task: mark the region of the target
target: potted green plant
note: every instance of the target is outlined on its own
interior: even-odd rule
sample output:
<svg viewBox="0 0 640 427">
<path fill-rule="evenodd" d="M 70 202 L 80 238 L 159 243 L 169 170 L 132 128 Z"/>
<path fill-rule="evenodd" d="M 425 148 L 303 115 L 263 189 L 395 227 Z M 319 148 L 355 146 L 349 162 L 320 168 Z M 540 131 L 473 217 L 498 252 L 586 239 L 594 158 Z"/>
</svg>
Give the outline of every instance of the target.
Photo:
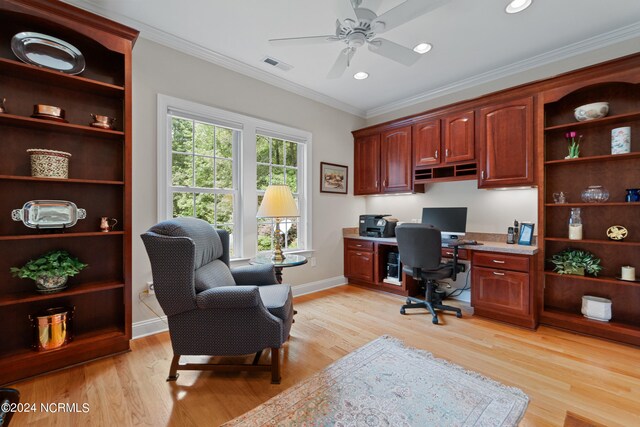
<svg viewBox="0 0 640 427">
<path fill-rule="evenodd" d="M 20 268 L 14 267 L 10 269 L 13 277 L 18 277 L 26 279 L 33 279 L 36 283 L 36 288 L 38 292 L 47 293 L 60 291 L 66 287 L 67 278 L 75 275 L 88 266 L 69 254 L 68 252 L 61 250 L 55 250 L 47 253 L 36 259 L 32 259 Z"/>
<path fill-rule="evenodd" d="M 567 249 L 553 256 L 550 260 L 554 265 L 554 272 L 561 274 L 579 275 L 584 276 L 586 273 L 597 277 L 598 273 L 604 268 L 600 265 L 601 260 L 590 252 L 581 250 L 571 249 Z"/>
</svg>

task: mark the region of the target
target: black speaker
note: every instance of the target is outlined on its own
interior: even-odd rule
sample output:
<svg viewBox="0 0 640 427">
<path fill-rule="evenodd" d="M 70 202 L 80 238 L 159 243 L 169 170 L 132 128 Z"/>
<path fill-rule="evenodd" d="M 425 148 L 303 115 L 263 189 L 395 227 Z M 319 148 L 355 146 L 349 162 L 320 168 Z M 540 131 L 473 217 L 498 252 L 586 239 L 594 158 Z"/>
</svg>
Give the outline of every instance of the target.
<svg viewBox="0 0 640 427">
<path fill-rule="evenodd" d="M 389 252 L 387 256 L 387 277 L 396 279 L 400 279 L 400 261 L 398 252 Z"/>
</svg>

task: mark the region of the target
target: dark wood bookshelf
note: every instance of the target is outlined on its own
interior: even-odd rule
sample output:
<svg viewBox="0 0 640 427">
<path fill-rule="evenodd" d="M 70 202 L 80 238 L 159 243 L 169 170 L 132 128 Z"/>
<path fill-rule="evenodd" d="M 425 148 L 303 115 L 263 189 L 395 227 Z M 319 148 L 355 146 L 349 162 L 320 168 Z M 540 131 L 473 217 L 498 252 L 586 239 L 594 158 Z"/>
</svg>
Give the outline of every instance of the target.
<svg viewBox="0 0 640 427">
<path fill-rule="evenodd" d="M 607 161 L 622 160 L 635 159 L 640 158 L 640 152 L 631 152 L 631 153 L 611 155 L 603 155 L 582 157 L 570 159 L 549 160 L 544 162 L 545 165 L 563 165 L 581 163 L 600 162 Z"/>
<path fill-rule="evenodd" d="M 640 112 L 630 112 L 632 113 L 619 114 L 596 119 L 579 122 L 564 123 L 562 124 L 546 127 L 544 130 L 547 132 L 552 131 L 570 131 L 588 129 L 588 128 L 604 126 L 612 126 L 620 123 L 624 123 L 640 119 Z"/>
<path fill-rule="evenodd" d="M 124 181 L 100 180 L 84 179 L 62 178 L 46 178 L 26 176 L 0 175 L 0 180 L 30 181 L 38 182 L 63 183 L 69 183 L 92 184 L 105 185 L 125 185 Z"/>
<path fill-rule="evenodd" d="M 18 235 L 0 236 L 0 241 L 22 240 L 41 239 L 59 239 L 66 238 L 89 237 L 107 237 L 115 235 L 124 235 L 125 231 L 117 231 L 103 232 L 99 231 L 97 232 L 53 232 L 46 234 L 43 232 L 38 234 Z"/>
<path fill-rule="evenodd" d="M 627 281 L 618 279 L 614 277 L 600 276 L 595 277 L 589 276 L 580 276 L 560 274 L 553 272 L 547 271 L 544 273 L 546 276 L 553 277 L 566 278 L 568 277 L 582 281 L 600 283 L 609 284 L 613 284 L 619 286 L 623 286 L 640 287 L 640 282 Z"/>
<path fill-rule="evenodd" d="M 25 283 L 25 287 L 31 289 L 16 293 L 3 295 L 0 299 L 0 306 L 28 303 L 38 301 L 60 298 L 88 293 L 105 291 L 106 290 L 121 288 L 125 286 L 123 282 L 112 282 L 92 283 L 71 285 L 66 289 L 59 292 L 42 294 L 36 292 L 32 283 L 28 284 Z"/>
<path fill-rule="evenodd" d="M 11 114 L 0 114 L 0 125 L 26 127 L 32 129 L 66 133 L 74 135 L 85 135 L 110 139 L 121 140 L 125 134 L 121 131 L 104 129 L 83 125 L 41 119 Z"/>
<path fill-rule="evenodd" d="M 613 202 L 593 203 L 581 202 L 579 203 L 545 203 L 544 207 L 578 207 L 582 208 L 591 207 L 618 207 L 622 206 L 627 207 L 640 207 L 640 202 Z"/>
<path fill-rule="evenodd" d="M 544 240 L 546 241 L 565 242 L 569 244 L 593 244 L 602 245 L 625 246 L 631 246 L 640 247 L 640 242 L 616 241 L 612 240 L 584 239 L 578 240 L 574 240 L 566 238 L 550 237 L 545 237 Z"/>
</svg>

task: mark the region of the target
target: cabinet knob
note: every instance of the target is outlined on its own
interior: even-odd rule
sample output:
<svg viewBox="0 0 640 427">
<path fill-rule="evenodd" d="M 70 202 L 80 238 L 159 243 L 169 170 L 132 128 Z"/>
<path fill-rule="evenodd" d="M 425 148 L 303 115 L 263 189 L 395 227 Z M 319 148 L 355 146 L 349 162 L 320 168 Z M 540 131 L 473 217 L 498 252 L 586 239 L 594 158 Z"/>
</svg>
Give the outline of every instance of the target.
<svg viewBox="0 0 640 427">
<path fill-rule="evenodd" d="M 434 158 L 437 159 L 438 159 L 439 152 L 437 151 L 439 150 L 435 150 Z"/>
<path fill-rule="evenodd" d="M 481 171 L 481 179 L 483 179 L 484 181 L 485 177 L 485 171 L 483 171 L 485 170 Z"/>
<path fill-rule="evenodd" d="M 445 252 L 445 254 L 449 256 L 453 256 L 453 252 Z"/>
<path fill-rule="evenodd" d="M 383 182 L 383 186 L 386 187 L 388 186 L 388 181 L 386 178 Z"/>
<path fill-rule="evenodd" d="M 447 149 L 449 148 L 445 149 L 445 157 L 448 157 L 449 155 L 449 149 Z"/>
<path fill-rule="evenodd" d="M 494 271 L 493 274 L 499 276 L 503 276 L 506 274 L 504 273 Z"/>
<path fill-rule="evenodd" d="M 499 260 L 493 259 L 492 262 L 495 263 L 501 264 L 505 264 L 505 261 L 503 260 Z"/>
<path fill-rule="evenodd" d="M 362 253 L 358 252 L 355 254 L 358 256 L 362 256 Z"/>
</svg>

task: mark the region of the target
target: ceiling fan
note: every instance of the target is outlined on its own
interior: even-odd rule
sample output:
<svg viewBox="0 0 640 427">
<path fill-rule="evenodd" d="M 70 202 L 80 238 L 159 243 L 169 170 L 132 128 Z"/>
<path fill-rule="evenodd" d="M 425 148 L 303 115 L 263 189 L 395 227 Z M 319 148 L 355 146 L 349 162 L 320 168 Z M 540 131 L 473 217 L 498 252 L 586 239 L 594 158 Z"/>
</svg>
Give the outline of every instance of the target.
<svg viewBox="0 0 640 427">
<path fill-rule="evenodd" d="M 335 34 L 326 35 L 272 39 L 268 40 L 271 44 L 280 46 L 317 44 L 331 42 L 344 42 L 347 46 L 339 54 L 337 59 L 328 74 L 327 78 L 339 78 L 349 66 L 357 49 L 367 44 L 369 51 L 410 67 L 420 58 L 420 54 L 415 52 L 411 49 L 385 39 L 376 36 L 401 25 L 429 12 L 441 6 L 451 0 L 407 0 L 379 16 L 368 8 L 360 7 L 363 0 L 340 0 L 341 9 L 340 13 L 347 17 L 341 22 L 337 18 Z"/>
</svg>

